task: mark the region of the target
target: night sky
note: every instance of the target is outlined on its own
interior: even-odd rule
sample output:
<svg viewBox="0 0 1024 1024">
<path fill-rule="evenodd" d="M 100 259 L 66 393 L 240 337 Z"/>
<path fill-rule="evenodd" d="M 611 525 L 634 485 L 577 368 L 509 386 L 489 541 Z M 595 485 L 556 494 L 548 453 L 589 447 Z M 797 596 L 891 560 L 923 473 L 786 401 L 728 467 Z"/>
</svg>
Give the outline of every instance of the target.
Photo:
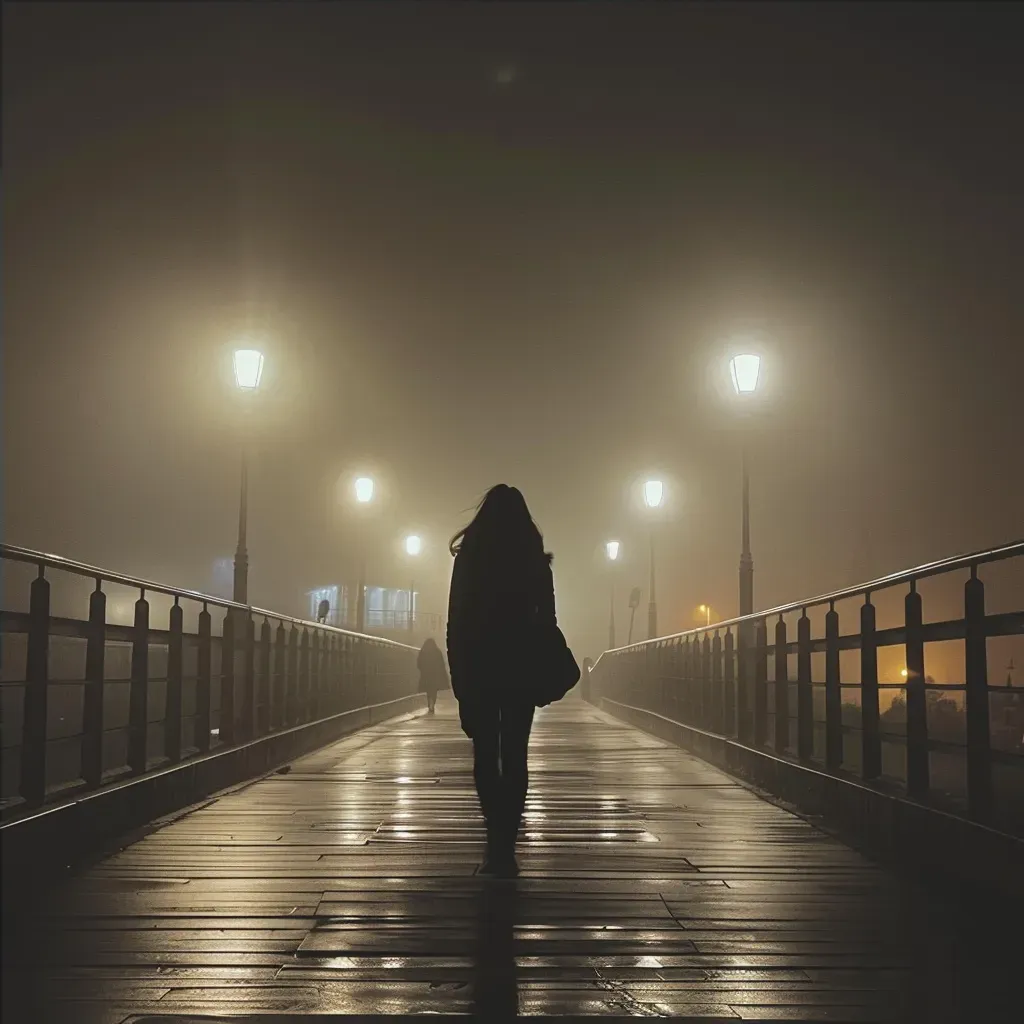
<svg viewBox="0 0 1024 1024">
<path fill-rule="evenodd" d="M 411 527 L 428 539 L 422 577 L 425 610 L 443 611 L 450 536 L 488 486 L 501 480 L 521 487 L 554 555 L 560 618 L 582 654 L 600 651 L 606 632 L 607 576 L 598 549 L 612 535 L 624 544 L 620 591 L 646 583 L 646 533 L 628 486 L 652 471 L 670 482 L 670 506 L 658 534 L 661 629 L 691 627 L 697 602 L 734 615 L 739 544 L 739 416 L 725 389 L 729 336 L 757 329 L 764 342 L 764 397 L 750 420 L 755 601 L 764 607 L 1024 534 L 1024 71 L 1019 4 L 375 4 L 5 4 L 3 31 L 3 535 L 6 540 L 197 588 L 210 588 L 213 563 L 234 553 L 240 436 L 251 444 L 250 599 L 291 611 L 303 592 L 352 568 L 352 529 L 334 494 L 338 475 L 369 467 L 387 488 L 376 522 L 371 577 L 390 586 L 409 585 L 393 541 Z M 266 348 L 265 388 L 247 414 L 232 391 L 230 348 L 248 331 Z"/>
</svg>

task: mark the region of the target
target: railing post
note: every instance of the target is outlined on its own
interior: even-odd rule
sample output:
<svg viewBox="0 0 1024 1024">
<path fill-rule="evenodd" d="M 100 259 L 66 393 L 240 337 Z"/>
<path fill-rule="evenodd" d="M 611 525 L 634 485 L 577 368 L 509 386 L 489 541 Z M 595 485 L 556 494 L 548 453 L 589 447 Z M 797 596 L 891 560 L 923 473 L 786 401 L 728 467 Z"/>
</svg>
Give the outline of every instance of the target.
<svg viewBox="0 0 1024 1024">
<path fill-rule="evenodd" d="M 712 643 L 712 713 L 710 726 L 711 730 L 719 734 L 723 733 L 724 709 L 724 695 L 722 683 L 722 640 L 719 630 L 716 629 Z"/>
<path fill-rule="evenodd" d="M 730 737 L 737 735 L 736 712 L 736 669 L 734 643 L 734 636 L 731 628 L 727 628 L 724 640 L 723 689 L 723 734 Z"/>
<path fill-rule="evenodd" d="M 259 653 L 259 684 L 257 696 L 257 702 L 256 727 L 258 736 L 263 736 L 269 733 L 271 725 L 271 716 L 270 711 L 272 668 L 271 643 L 271 628 L 268 619 L 264 617 L 260 630 Z"/>
<path fill-rule="evenodd" d="M 133 774 L 139 775 L 145 772 L 147 767 L 148 725 L 148 698 L 149 604 L 145 597 L 145 592 L 141 590 L 139 599 L 135 602 L 135 612 L 131 658 L 131 670 L 129 704 L 128 764 Z"/>
<path fill-rule="evenodd" d="M 876 632 L 876 610 L 871 601 L 870 594 L 866 594 L 864 603 L 861 608 L 861 704 L 862 726 L 862 775 L 865 780 L 877 779 L 881 774 L 880 716 Z"/>
<path fill-rule="evenodd" d="M 285 726 L 292 726 L 298 723 L 298 705 L 299 659 L 299 631 L 295 623 L 292 623 L 289 632 L 289 642 L 287 664 L 287 673 L 285 695 Z"/>
<path fill-rule="evenodd" d="M 236 645 L 235 628 L 237 618 L 235 608 L 228 608 L 223 621 L 221 651 L 221 684 L 219 726 L 219 737 L 222 745 L 233 745 L 235 741 L 235 656 Z"/>
<path fill-rule="evenodd" d="M 211 614 L 204 602 L 198 621 L 197 677 L 196 682 L 196 715 L 194 743 L 200 753 L 208 752 L 210 747 L 212 693 L 211 695 L 212 663 L 212 625 Z"/>
<path fill-rule="evenodd" d="M 825 619 L 826 653 L 825 703 L 826 707 L 826 769 L 833 772 L 840 769 L 843 759 L 842 703 L 840 681 L 839 616 L 834 605 L 831 601 Z"/>
<path fill-rule="evenodd" d="M 766 619 L 757 620 L 755 634 L 754 727 L 754 745 L 759 748 L 765 745 L 767 737 L 767 638 Z"/>
<path fill-rule="evenodd" d="M 83 735 L 81 753 L 81 771 L 83 780 L 89 788 L 98 788 L 102 781 L 103 766 L 104 710 L 104 686 L 106 631 L 106 596 L 102 590 L 102 580 L 98 578 L 89 602 L 89 619 L 86 650 L 85 683 L 83 698 Z"/>
<path fill-rule="evenodd" d="M 740 742 L 748 745 L 752 743 L 754 731 L 753 724 L 752 689 L 753 666 L 752 647 L 753 633 L 752 624 L 745 620 L 737 625 L 737 716 L 738 738 Z"/>
<path fill-rule="evenodd" d="M 321 638 L 319 629 L 313 629 L 310 638 L 310 676 L 308 705 L 309 709 L 309 719 L 314 722 L 318 716 L 320 700 L 321 662 Z"/>
<path fill-rule="evenodd" d="M 798 651 L 797 660 L 798 676 L 797 680 L 798 756 L 801 760 L 809 760 L 813 758 L 814 748 L 814 703 L 813 696 L 811 634 L 810 620 L 804 608 L 797 625 L 798 637 Z"/>
<path fill-rule="evenodd" d="M 965 585 L 965 684 L 967 759 L 967 783 L 969 810 L 973 819 L 984 822 L 992 817 L 992 779 L 989 695 L 987 662 L 984 583 L 977 577 L 977 565 L 971 568 L 971 577 Z"/>
<path fill-rule="evenodd" d="M 699 723 L 703 729 L 712 729 L 712 692 L 711 643 L 710 636 L 705 632 L 701 645 L 701 711 Z"/>
<path fill-rule="evenodd" d="M 167 759 L 173 764 L 181 760 L 182 700 L 183 650 L 183 611 L 176 595 L 169 616 L 169 631 L 167 665 L 167 678 L 165 696 L 164 735 L 164 752 Z"/>
<path fill-rule="evenodd" d="M 50 585 L 44 574 L 44 567 L 40 564 L 38 577 L 31 583 L 28 638 L 22 731 L 20 793 L 27 804 L 35 806 L 43 803 L 46 793 L 46 772 L 48 701 L 48 661 L 50 602 Z"/>
<path fill-rule="evenodd" d="M 288 654 L 287 635 L 283 622 L 280 622 L 275 632 L 274 653 L 274 673 L 271 691 L 271 706 L 270 713 L 271 729 L 281 729 L 286 720 L 287 670 L 287 658 Z"/>
<path fill-rule="evenodd" d="M 255 623 L 250 609 L 243 614 L 239 613 L 239 623 L 243 632 L 243 669 L 239 737 L 242 742 L 252 739 L 255 731 Z"/>
<path fill-rule="evenodd" d="M 789 746 L 789 695 L 787 626 L 781 613 L 775 627 L 774 659 L 774 703 L 775 723 L 774 749 L 777 754 L 784 754 Z"/>
<path fill-rule="evenodd" d="M 930 786 L 930 780 L 927 714 L 927 700 L 925 681 L 922 600 L 916 589 L 916 581 L 911 581 L 911 588 L 905 599 L 905 647 L 907 674 L 906 693 L 907 720 L 906 725 L 907 753 L 907 793 L 912 799 L 926 800 Z"/>
<path fill-rule="evenodd" d="M 309 704 L 310 656 L 310 638 L 308 629 L 304 627 L 301 631 L 299 641 L 299 668 L 297 692 L 297 722 L 303 722 L 308 720 Z"/>
</svg>

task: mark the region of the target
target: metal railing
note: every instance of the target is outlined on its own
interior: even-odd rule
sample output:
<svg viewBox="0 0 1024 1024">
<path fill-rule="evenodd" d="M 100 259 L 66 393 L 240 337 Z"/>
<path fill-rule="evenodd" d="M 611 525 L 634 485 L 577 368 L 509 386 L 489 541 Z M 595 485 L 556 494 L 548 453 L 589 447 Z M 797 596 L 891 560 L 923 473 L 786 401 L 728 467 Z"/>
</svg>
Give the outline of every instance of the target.
<svg viewBox="0 0 1024 1024">
<path fill-rule="evenodd" d="M 19 810 L 171 765 L 218 748 L 231 746 L 371 703 L 381 703 L 414 693 L 416 648 L 184 589 L 171 587 L 29 549 L 0 544 L 0 564 L 4 572 L 4 607 L 0 614 L 0 723 L 4 809 Z M 130 624 L 111 621 L 107 606 L 108 592 L 117 587 L 138 595 L 130 607 Z M 27 610 L 8 610 L 19 582 L 11 578 L 19 564 L 37 572 L 28 585 Z M 64 586 L 59 602 L 74 608 L 87 603 L 87 619 L 53 614 L 51 576 Z M 90 579 L 95 587 L 89 595 L 74 592 Z M 153 625 L 158 605 L 165 624 Z"/>
<path fill-rule="evenodd" d="M 753 747 L 898 789 L 916 801 L 933 803 L 1018 834 L 1024 834 L 1024 687 L 989 684 L 989 641 L 1024 635 L 1024 573 L 999 596 L 1012 610 L 987 613 L 985 586 L 978 569 L 1016 558 L 1013 570 L 1024 570 L 1024 540 L 1003 547 L 942 560 L 828 594 L 603 653 L 591 671 L 590 691 L 596 703 L 605 697 Z M 936 576 L 953 583 L 957 572 L 969 575 L 962 587 L 962 617 L 925 621 L 920 583 Z M 926 646 L 951 642 L 962 643 L 963 682 L 939 684 L 926 674 Z M 880 680 L 879 654 L 893 648 L 902 653 L 902 682 Z M 839 604 L 855 601 L 857 629 L 841 633 Z M 897 624 L 880 629 L 877 606 L 887 603 Z M 901 605 L 894 588 L 906 588 Z"/>
</svg>

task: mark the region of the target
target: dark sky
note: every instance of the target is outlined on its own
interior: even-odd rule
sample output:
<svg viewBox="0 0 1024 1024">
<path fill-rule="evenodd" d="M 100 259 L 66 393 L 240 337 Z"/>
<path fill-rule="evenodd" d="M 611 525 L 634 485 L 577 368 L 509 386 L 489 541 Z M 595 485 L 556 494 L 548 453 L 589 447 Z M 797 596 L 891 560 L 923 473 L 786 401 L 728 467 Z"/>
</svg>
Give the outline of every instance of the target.
<svg viewBox="0 0 1024 1024">
<path fill-rule="evenodd" d="M 560 616 L 582 651 L 599 651 L 605 634 L 607 581 L 596 550 L 613 533 L 624 543 L 623 586 L 646 583 L 644 524 L 629 504 L 628 483 L 653 470 L 672 482 L 670 519 L 658 528 L 662 629 L 690 627 L 697 602 L 734 614 L 739 537 L 738 416 L 722 390 L 729 335 L 756 327 L 765 335 L 764 406 L 750 422 L 756 600 L 762 607 L 1024 534 L 1024 152 L 1021 6 L 1013 4 L 375 4 L 9 4 L 4 6 L 3 393 L 5 539 L 181 584 L 209 588 L 212 563 L 234 551 L 239 434 L 251 441 L 251 599 L 280 608 L 350 566 L 351 532 L 332 490 L 339 473 L 370 465 L 389 486 L 377 523 L 374 577 L 406 586 L 408 572 L 390 543 L 412 525 L 432 543 L 422 569 L 426 606 L 442 611 L 450 561 L 443 545 L 488 485 L 501 480 L 521 486 L 554 553 Z M 230 345 L 248 329 L 266 340 L 265 388 L 246 426 L 230 381 Z"/>
</svg>

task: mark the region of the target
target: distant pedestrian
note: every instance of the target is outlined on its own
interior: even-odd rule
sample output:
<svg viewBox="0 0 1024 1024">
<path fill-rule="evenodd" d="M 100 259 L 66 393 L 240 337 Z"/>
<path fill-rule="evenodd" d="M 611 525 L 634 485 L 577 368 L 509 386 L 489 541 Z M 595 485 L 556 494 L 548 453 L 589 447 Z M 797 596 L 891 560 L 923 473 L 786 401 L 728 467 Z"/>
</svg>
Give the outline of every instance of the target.
<svg viewBox="0 0 1024 1024">
<path fill-rule="evenodd" d="M 541 535 L 519 490 L 502 484 L 487 492 L 472 522 L 454 537 L 449 548 L 455 556 L 449 603 L 447 643 L 453 691 L 458 701 L 461 724 L 474 745 L 474 778 L 487 830 L 487 857 L 480 873 L 507 877 L 516 875 L 515 846 L 528 788 L 527 749 L 537 700 L 532 685 L 541 666 L 536 658 L 536 637 L 546 630 L 557 630 L 550 554 L 545 553 Z"/>
<path fill-rule="evenodd" d="M 317 623 L 325 624 L 330 611 L 330 605 L 327 598 L 320 600 L 317 611 Z"/>
<path fill-rule="evenodd" d="M 433 638 L 428 638 L 422 646 L 417 658 L 417 665 L 420 674 L 419 691 L 426 694 L 428 705 L 428 714 L 434 714 L 438 691 L 442 689 L 448 689 L 450 685 L 447 670 L 442 652 Z"/>
</svg>

